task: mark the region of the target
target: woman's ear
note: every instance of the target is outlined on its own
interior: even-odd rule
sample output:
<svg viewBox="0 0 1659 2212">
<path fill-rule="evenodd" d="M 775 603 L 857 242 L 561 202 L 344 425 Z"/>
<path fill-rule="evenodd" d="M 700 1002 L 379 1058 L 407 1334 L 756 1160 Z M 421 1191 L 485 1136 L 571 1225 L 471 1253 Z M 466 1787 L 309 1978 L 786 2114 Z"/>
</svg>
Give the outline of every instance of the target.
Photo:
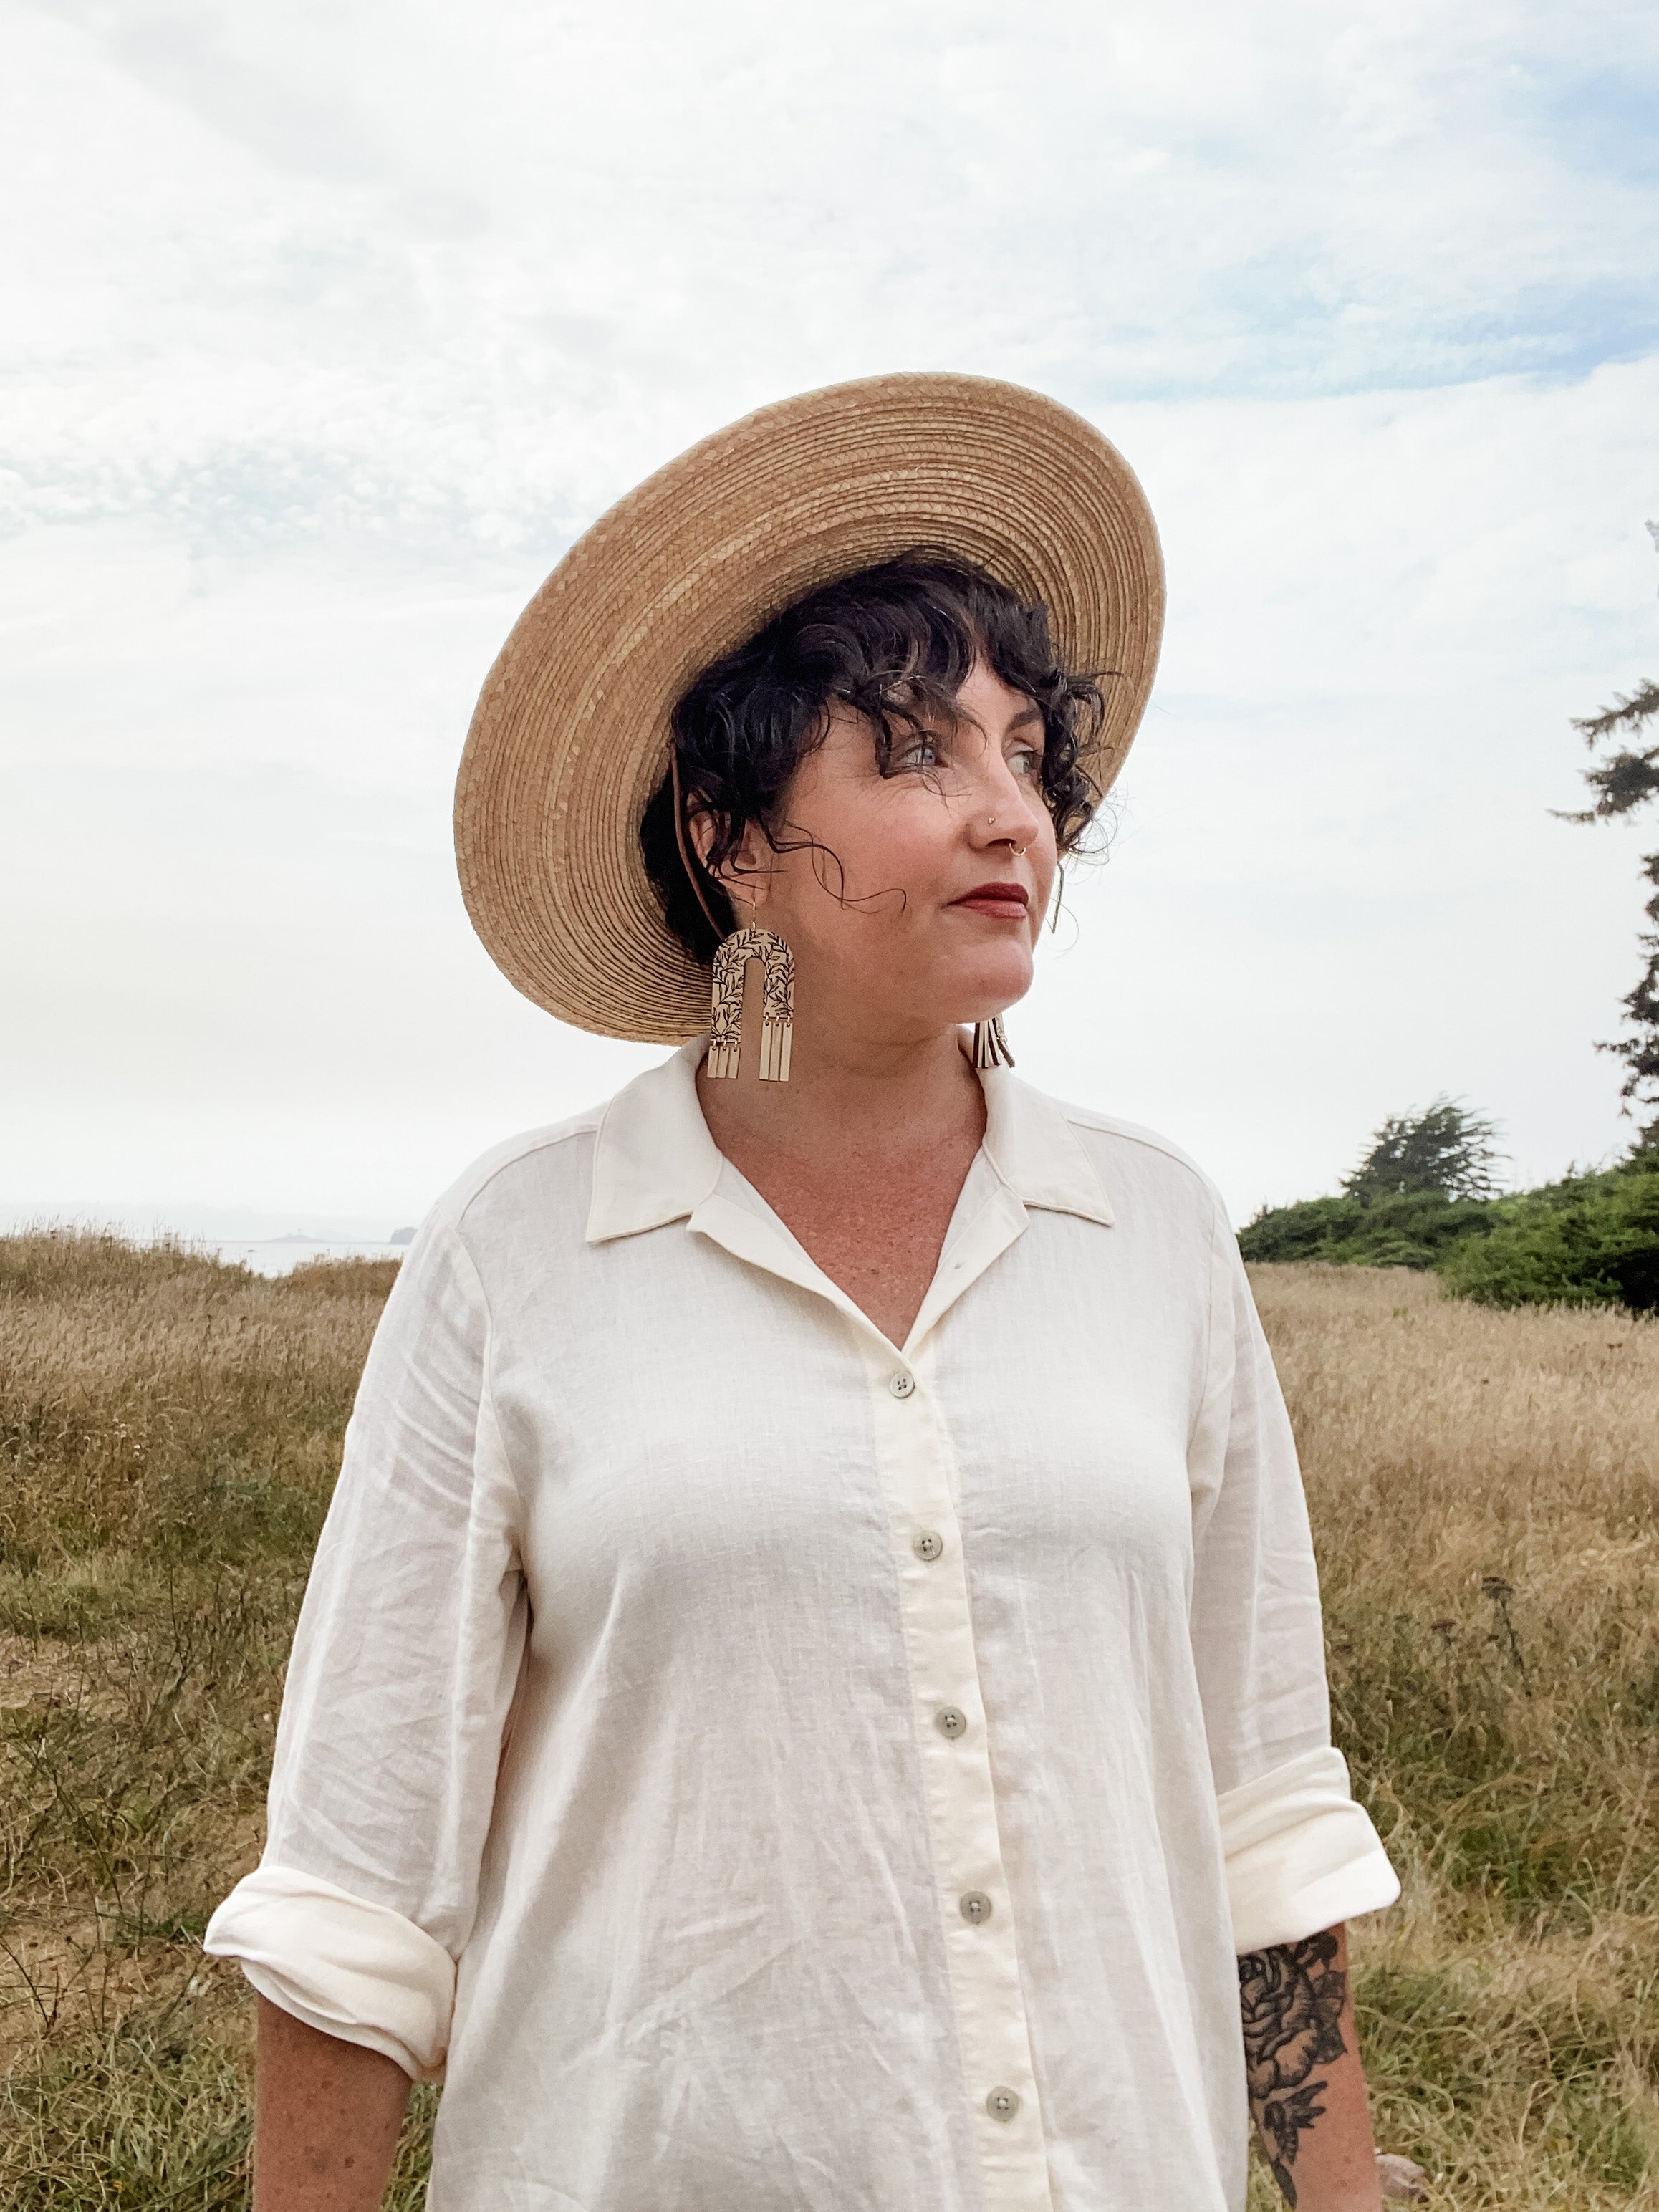
<svg viewBox="0 0 1659 2212">
<path fill-rule="evenodd" d="M 733 849 L 719 866 L 708 871 L 729 899 L 742 901 L 746 906 L 757 906 L 763 901 L 770 874 L 770 849 L 758 823 L 746 823 Z M 692 817 L 690 827 L 698 856 L 706 866 L 715 839 L 715 818 L 706 810 Z"/>
<path fill-rule="evenodd" d="M 694 802 L 687 815 L 687 831 L 696 858 L 705 869 L 708 869 L 708 856 L 713 848 L 716 833 L 715 817 L 707 807 L 697 806 Z"/>
</svg>

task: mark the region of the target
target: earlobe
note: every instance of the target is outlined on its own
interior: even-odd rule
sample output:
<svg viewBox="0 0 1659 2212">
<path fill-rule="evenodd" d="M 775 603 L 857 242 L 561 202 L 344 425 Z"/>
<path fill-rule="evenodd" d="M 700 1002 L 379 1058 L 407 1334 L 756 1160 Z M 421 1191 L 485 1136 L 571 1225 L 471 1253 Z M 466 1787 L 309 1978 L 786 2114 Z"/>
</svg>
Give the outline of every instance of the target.
<svg viewBox="0 0 1659 2212">
<path fill-rule="evenodd" d="M 728 862 L 714 876 L 714 879 L 732 905 L 734 915 L 740 909 L 756 910 L 763 901 L 764 890 L 762 881 Z"/>
<path fill-rule="evenodd" d="M 746 827 L 736 848 L 729 855 L 714 878 L 730 901 L 757 910 L 764 903 L 769 889 L 770 870 L 753 849 L 755 835 L 752 824 Z"/>
</svg>

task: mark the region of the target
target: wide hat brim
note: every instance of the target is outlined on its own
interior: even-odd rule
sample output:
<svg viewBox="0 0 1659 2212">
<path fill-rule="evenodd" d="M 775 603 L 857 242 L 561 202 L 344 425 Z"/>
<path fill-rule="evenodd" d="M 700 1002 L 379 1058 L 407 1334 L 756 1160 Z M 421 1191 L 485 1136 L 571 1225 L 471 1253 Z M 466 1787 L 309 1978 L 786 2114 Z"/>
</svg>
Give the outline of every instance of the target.
<svg viewBox="0 0 1659 2212">
<path fill-rule="evenodd" d="M 642 811 L 667 769 L 672 708 L 697 674 L 811 590 L 917 547 L 948 550 L 1046 609 L 1065 664 L 1102 678 L 1106 711 L 1097 747 L 1084 764 L 1103 792 L 1116 775 L 1143 714 L 1156 669 L 1164 606 L 1162 561 L 1150 507 L 1127 463 L 1088 422 L 1048 398 L 1004 382 L 954 374 L 893 374 L 834 386 L 763 408 L 698 443 L 647 480 L 598 521 L 563 557 L 515 624 L 482 690 L 459 772 L 454 821 L 460 887 L 478 936 L 509 981 L 544 1009 L 578 1028 L 622 1039 L 675 1044 L 708 1026 L 710 978 L 669 931 L 638 843 Z"/>
</svg>

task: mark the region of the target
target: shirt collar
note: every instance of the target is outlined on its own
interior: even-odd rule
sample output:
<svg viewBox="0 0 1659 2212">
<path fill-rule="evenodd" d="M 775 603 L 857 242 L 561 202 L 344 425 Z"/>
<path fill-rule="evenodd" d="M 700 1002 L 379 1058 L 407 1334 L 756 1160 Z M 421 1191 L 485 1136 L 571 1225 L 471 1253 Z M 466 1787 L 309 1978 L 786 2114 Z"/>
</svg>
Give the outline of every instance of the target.
<svg viewBox="0 0 1659 2212">
<path fill-rule="evenodd" d="M 1111 1226 L 1115 1216 L 1102 1181 L 1065 1108 L 1001 1067 L 980 1072 L 987 1102 L 987 1127 L 982 1148 L 1005 1187 L 1030 1207 L 1073 1214 L 1103 1226 Z"/>
<path fill-rule="evenodd" d="M 708 1040 L 700 1036 L 623 1089 L 605 1109 L 597 1133 L 586 1241 L 590 1245 L 643 1232 L 689 1217 L 713 1194 L 725 1164 L 700 1110 L 695 1079 Z M 988 1107 L 983 1153 L 1003 1187 L 1026 1206 L 1068 1213 L 1107 1226 L 1115 1218 L 1105 1190 L 1065 1110 L 1004 1069 L 980 1071 Z"/>
</svg>

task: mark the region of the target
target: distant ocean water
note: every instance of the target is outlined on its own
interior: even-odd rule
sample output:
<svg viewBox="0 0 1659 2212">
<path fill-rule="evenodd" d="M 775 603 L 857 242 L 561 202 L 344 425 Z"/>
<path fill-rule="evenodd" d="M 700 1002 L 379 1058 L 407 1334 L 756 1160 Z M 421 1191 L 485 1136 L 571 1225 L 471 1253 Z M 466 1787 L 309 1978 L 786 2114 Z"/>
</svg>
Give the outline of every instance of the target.
<svg viewBox="0 0 1659 2212">
<path fill-rule="evenodd" d="M 320 1258 L 401 1259 L 408 1249 L 408 1242 L 396 1243 L 308 1238 L 293 1236 L 273 1239 L 230 1240 L 209 1244 L 226 1263 L 244 1265 L 258 1274 L 272 1276 L 288 1273 L 303 1262 Z"/>
</svg>

